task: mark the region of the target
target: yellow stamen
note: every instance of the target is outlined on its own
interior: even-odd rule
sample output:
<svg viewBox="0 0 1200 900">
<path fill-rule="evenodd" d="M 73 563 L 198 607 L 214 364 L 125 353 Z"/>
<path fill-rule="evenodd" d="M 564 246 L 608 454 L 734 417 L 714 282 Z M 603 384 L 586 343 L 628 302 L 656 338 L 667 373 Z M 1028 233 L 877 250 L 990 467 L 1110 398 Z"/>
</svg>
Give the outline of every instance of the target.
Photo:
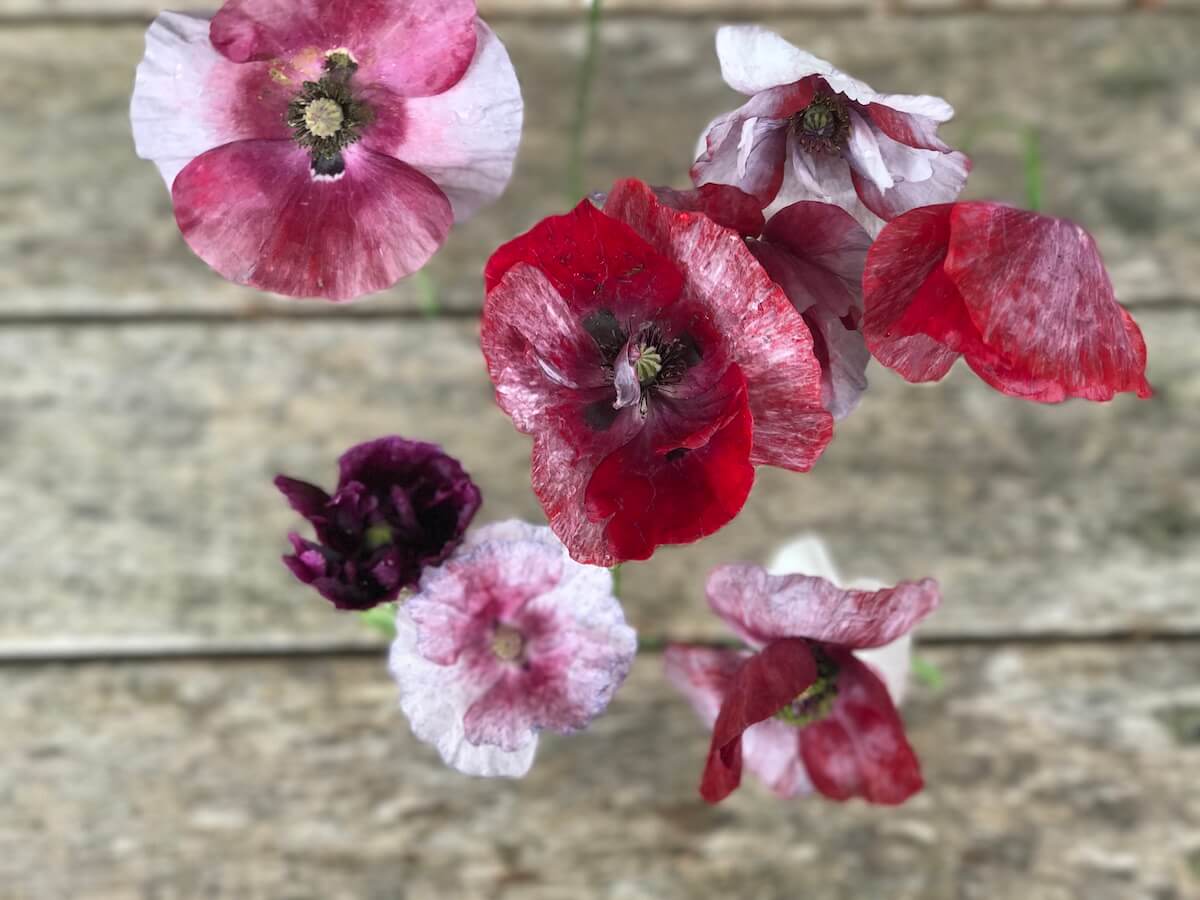
<svg viewBox="0 0 1200 900">
<path fill-rule="evenodd" d="M 304 118 L 306 128 L 313 135 L 319 138 L 329 138 L 335 136 L 340 130 L 344 120 L 344 112 L 340 104 L 329 98 L 318 98 L 309 103 L 305 109 Z"/>
</svg>

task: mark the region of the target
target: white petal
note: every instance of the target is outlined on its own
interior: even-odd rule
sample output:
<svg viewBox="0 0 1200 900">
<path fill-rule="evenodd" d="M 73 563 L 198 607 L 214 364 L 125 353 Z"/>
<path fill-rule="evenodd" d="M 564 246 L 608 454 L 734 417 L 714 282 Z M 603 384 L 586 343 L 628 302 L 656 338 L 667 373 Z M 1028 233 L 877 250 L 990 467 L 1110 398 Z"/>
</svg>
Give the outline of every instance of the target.
<svg viewBox="0 0 1200 900">
<path fill-rule="evenodd" d="M 870 665 L 883 681 L 895 705 L 899 707 L 905 695 L 911 664 L 912 634 L 911 632 L 893 642 L 878 648 L 859 650 L 854 651 L 855 655 Z"/>
<path fill-rule="evenodd" d="M 801 534 L 779 548 L 773 556 L 767 567 L 768 571 L 774 575 L 801 574 L 823 578 L 840 586 L 840 578 L 826 544 L 815 534 Z"/>
<path fill-rule="evenodd" d="M 939 97 L 927 95 L 886 94 L 876 94 L 873 101 L 878 104 L 886 106 L 901 112 L 923 116 L 940 123 L 948 121 L 954 117 L 954 108 L 945 100 Z"/>
<path fill-rule="evenodd" d="M 209 20 L 166 11 L 156 18 L 146 33 L 146 53 L 137 69 L 131 107 L 131 120 L 136 151 L 141 158 L 154 161 L 169 189 L 180 170 L 196 157 L 235 138 L 227 129 L 205 114 L 207 86 L 213 69 L 220 65 L 231 65 L 212 47 L 209 37 Z"/>
<path fill-rule="evenodd" d="M 883 163 L 895 183 L 904 182 L 914 183 L 925 181 L 932 177 L 935 165 L 943 154 L 938 151 L 911 147 L 894 140 L 881 130 L 873 127 L 872 131 Z"/>
<path fill-rule="evenodd" d="M 854 186 L 849 163 L 840 157 L 824 154 L 811 154 L 798 145 L 794 137 L 789 134 L 784 181 L 775 199 L 764 212 L 768 219 L 781 209 L 801 200 L 815 200 L 839 206 L 853 216 L 872 238 L 882 230 L 884 222 L 862 203 Z"/>
<path fill-rule="evenodd" d="M 523 124 L 523 103 L 517 78 L 504 45 L 485 23 L 476 19 L 478 42 L 476 55 L 463 79 L 448 91 L 434 96 L 405 99 L 408 126 L 401 144 L 391 150 L 393 155 L 429 176 L 450 199 L 456 222 L 462 222 L 503 192 L 511 177 Z"/>
<path fill-rule="evenodd" d="M 396 635 L 390 650 L 389 667 L 400 689 L 400 707 L 408 719 L 413 732 L 418 739 L 435 747 L 446 764 L 465 774 L 483 776 L 521 777 L 531 768 L 537 745 L 537 734 L 531 731 L 527 743 L 512 752 L 493 746 L 471 744 L 465 737 L 463 721 L 467 710 L 485 689 L 464 676 L 461 665 L 441 666 L 427 660 L 417 650 L 417 628 L 401 607 L 397 612 Z"/>
<path fill-rule="evenodd" d="M 775 33 L 759 26 L 723 26 L 717 33 L 717 50 L 724 80 L 736 90 L 745 94 L 754 94 L 772 87 L 793 83 L 811 75 L 818 75 L 825 79 L 832 89 L 862 103 L 870 103 L 877 95 L 868 85 L 845 74 L 828 62 L 794 46 Z"/>
<path fill-rule="evenodd" d="M 883 191 L 893 187 L 894 181 L 885 164 L 875 132 L 867 121 L 851 108 L 849 112 L 850 130 L 846 151 L 851 165 L 864 175 L 869 178 Z"/>
</svg>

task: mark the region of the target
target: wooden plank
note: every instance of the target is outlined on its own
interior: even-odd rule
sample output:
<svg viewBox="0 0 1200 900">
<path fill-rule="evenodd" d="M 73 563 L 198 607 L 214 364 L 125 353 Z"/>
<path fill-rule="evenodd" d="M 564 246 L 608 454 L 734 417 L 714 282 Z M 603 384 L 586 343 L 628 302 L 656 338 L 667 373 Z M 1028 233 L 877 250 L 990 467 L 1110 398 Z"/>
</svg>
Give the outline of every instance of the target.
<svg viewBox="0 0 1200 900">
<path fill-rule="evenodd" d="M 472 323 L 309 321 L 0 329 L 0 561 L 7 601 L 0 606 L 0 643 L 13 648 L 44 641 L 361 640 L 366 636 L 356 619 L 335 614 L 279 565 L 286 529 L 299 524 L 269 482 L 279 472 L 328 483 L 338 453 L 354 442 L 393 432 L 433 440 L 460 456 L 486 493 L 482 520 L 540 516 L 528 482 L 528 443 L 493 405 Z M 896 578 L 934 575 L 943 581 L 947 603 L 927 626 L 938 635 L 1101 634 L 1116 630 L 1183 632 L 1200 630 L 1200 463 L 1194 438 L 1200 429 L 1200 311 L 1142 311 L 1157 398 L 1046 407 L 1003 398 L 961 370 L 940 386 L 914 387 L 874 368 L 872 389 L 812 474 L 764 470 L 743 516 L 713 538 L 686 548 L 663 549 L 650 563 L 630 565 L 624 579 L 629 616 L 645 633 L 721 634 L 702 602 L 702 580 L 713 564 L 739 559 L 763 559 L 786 536 L 809 528 L 824 534 L 847 574 Z"/>
<path fill-rule="evenodd" d="M 1021 128 L 1037 125 L 1042 134 L 1047 210 L 1083 220 L 1095 232 L 1125 301 L 1200 300 L 1200 257 L 1191 252 L 1200 236 L 1191 198 L 1200 193 L 1200 167 L 1186 110 L 1200 104 L 1200 20 L 1191 17 L 1063 17 L 882 18 L 859 21 L 791 17 L 767 23 L 884 89 L 945 94 L 960 108 L 946 135 L 971 147 L 977 161 L 968 194 L 1022 201 Z M 9 89 L 0 104 L 6 122 L 0 183 L 7 214 L 0 222 L 0 315 L 173 313 L 192 310 L 233 312 L 313 310 L 314 305 L 270 298 L 223 282 L 192 256 L 177 235 L 166 192 L 153 166 L 133 157 L 127 115 L 132 71 L 142 52 L 142 26 L 7 26 L 0 34 L 0 56 L 10 61 Z M 695 137 L 713 115 L 735 104 L 737 96 L 721 83 L 712 45 L 715 21 L 613 18 L 607 21 L 588 142 L 589 182 L 599 189 L 628 174 L 659 183 L 683 184 Z M 585 39 L 580 24 L 507 21 L 498 23 L 523 80 L 528 110 L 526 135 L 515 181 L 502 201 L 455 233 L 430 268 L 444 306 L 473 309 L 481 303 L 479 273 L 488 253 L 501 242 L 568 204 L 562 194 L 575 72 Z M 417 286 L 406 284 L 354 309 L 413 309 L 424 302 Z"/>
<path fill-rule="evenodd" d="M 441 766 L 433 752 L 410 737 L 382 660 L 19 667 L 5 671 L 5 765 L 0 768 L 0 880 L 8 896 L 37 900 L 215 896 L 247 898 L 622 898 L 795 897 L 800 884 L 806 900 L 963 900 L 1127 900 L 1195 897 L 1200 887 L 1196 848 L 1200 847 L 1199 647 L 1173 646 L 931 651 L 946 676 L 940 692 L 917 687 L 904 711 L 928 788 L 900 809 L 831 804 L 814 797 L 780 802 L 752 781 L 717 809 L 704 806 L 695 793 L 708 737 L 686 703 L 665 684 L 657 656 L 643 656 L 607 714 L 582 735 L 543 738 L 533 772 L 520 782 L 465 778 Z"/>
</svg>

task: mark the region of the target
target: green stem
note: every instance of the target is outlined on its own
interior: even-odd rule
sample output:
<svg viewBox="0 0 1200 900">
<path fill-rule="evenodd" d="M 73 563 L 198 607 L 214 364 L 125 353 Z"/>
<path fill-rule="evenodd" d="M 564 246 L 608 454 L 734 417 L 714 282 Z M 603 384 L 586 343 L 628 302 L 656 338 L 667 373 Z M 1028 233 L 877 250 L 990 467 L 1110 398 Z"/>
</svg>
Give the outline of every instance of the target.
<svg viewBox="0 0 1200 900">
<path fill-rule="evenodd" d="M 432 317 L 439 315 L 441 308 L 438 293 L 438 287 L 435 278 L 425 270 L 420 270 L 413 274 L 413 282 L 418 294 L 421 311 L 427 316 Z"/>
<path fill-rule="evenodd" d="M 386 603 L 359 614 L 360 620 L 369 627 L 379 632 L 389 639 L 395 638 L 395 628 L 396 604 Z"/>
<path fill-rule="evenodd" d="M 584 170 L 583 157 L 585 133 L 590 112 L 592 88 L 598 53 L 602 6 L 602 0 L 591 0 L 587 28 L 587 40 L 585 52 L 578 71 L 575 110 L 575 117 L 572 124 L 566 181 L 567 201 L 573 204 L 584 195 Z"/>
<path fill-rule="evenodd" d="M 1029 209 L 1036 212 L 1040 210 L 1042 203 L 1042 165 L 1039 133 L 1035 128 L 1031 127 L 1025 131 L 1025 171 L 1026 201 Z"/>
<path fill-rule="evenodd" d="M 613 595 L 618 598 L 620 597 L 621 581 L 621 573 L 622 567 L 620 563 L 610 568 L 610 571 L 612 578 Z"/>
</svg>

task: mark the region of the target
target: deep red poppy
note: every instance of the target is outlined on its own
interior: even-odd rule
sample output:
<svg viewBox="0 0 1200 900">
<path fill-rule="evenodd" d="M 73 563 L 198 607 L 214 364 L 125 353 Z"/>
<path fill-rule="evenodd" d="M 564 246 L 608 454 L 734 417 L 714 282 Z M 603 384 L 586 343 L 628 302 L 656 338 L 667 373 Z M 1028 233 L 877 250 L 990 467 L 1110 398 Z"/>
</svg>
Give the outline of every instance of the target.
<svg viewBox="0 0 1200 900">
<path fill-rule="evenodd" d="M 803 472 L 811 467 L 832 436 L 832 419 L 821 405 L 820 370 L 806 323 L 753 258 L 740 235 L 702 215 L 665 206 L 645 184 L 631 180 L 617 183 L 601 210 L 587 200 L 567 215 L 549 218 L 495 252 L 487 266 L 481 343 L 499 403 L 520 431 L 534 436 L 532 481 L 553 528 L 576 560 L 601 566 L 650 556 L 658 545 L 692 542 L 721 528 L 739 512 L 751 488 L 755 465 L 774 465 Z"/>
</svg>

